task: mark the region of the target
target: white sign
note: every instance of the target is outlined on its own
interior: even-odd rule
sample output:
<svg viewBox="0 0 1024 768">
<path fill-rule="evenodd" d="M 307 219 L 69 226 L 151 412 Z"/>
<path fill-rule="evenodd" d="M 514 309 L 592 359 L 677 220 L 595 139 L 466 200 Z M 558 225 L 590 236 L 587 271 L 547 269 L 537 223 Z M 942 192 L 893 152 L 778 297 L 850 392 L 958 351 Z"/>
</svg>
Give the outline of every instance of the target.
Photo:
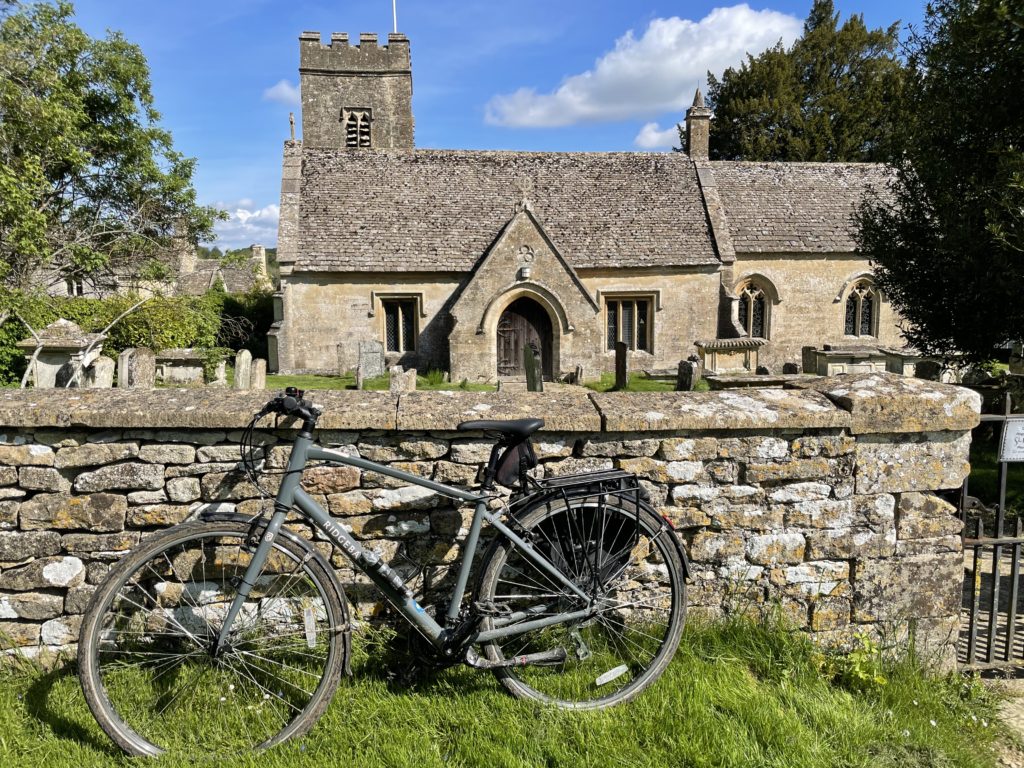
<svg viewBox="0 0 1024 768">
<path fill-rule="evenodd" d="M 1011 417 L 1004 422 L 1000 450 L 999 462 L 1024 462 L 1024 417 Z"/>
</svg>

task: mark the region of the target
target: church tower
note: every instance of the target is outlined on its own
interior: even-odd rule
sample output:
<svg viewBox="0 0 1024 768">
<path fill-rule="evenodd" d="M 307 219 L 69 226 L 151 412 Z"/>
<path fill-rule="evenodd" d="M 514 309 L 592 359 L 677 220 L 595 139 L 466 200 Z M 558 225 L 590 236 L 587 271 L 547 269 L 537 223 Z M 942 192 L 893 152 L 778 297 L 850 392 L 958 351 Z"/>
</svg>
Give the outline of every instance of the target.
<svg viewBox="0 0 1024 768">
<path fill-rule="evenodd" d="M 346 33 L 333 33 L 329 45 L 322 45 L 319 33 L 305 32 L 300 35 L 300 77 L 302 104 L 302 137 L 304 146 L 314 148 L 385 149 L 413 148 L 412 84 L 409 40 L 404 34 L 393 33 L 388 35 L 387 45 L 379 47 L 377 34 L 361 33 L 358 45 L 351 45 Z"/>
</svg>

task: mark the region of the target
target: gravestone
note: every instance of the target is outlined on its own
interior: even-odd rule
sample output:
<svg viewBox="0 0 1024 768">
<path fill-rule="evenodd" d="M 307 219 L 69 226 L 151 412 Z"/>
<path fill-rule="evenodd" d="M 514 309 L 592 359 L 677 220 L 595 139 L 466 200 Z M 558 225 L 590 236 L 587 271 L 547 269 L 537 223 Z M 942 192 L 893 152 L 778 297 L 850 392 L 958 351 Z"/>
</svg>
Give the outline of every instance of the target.
<svg viewBox="0 0 1024 768">
<path fill-rule="evenodd" d="M 116 370 L 117 378 L 117 386 L 120 388 L 129 388 L 129 367 L 134 348 L 127 348 L 120 353 L 118 357 Z"/>
<path fill-rule="evenodd" d="M 523 352 L 525 373 L 526 377 L 527 391 L 534 392 L 542 392 L 543 388 L 542 365 L 539 350 L 529 344 L 523 346 Z"/>
<path fill-rule="evenodd" d="M 416 380 L 417 372 L 415 368 L 404 370 L 402 366 L 396 365 L 390 369 L 390 391 L 395 392 L 407 392 L 416 390 Z"/>
<path fill-rule="evenodd" d="M 255 390 L 266 390 L 266 381 L 267 361 L 264 359 L 255 359 L 252 363 L 250 382 L 250 389 Z"/>
<path fill-rule="evenodd" d="M 140 347 L 134 349 L 133 353 L 129 359 L 128 373 L 129 379 L 129 387 L 136 389 L 151 389 L 155 387 L 156 359 L 154 351 L 148 348 Z"/>
<path fill-rule="evenodd" d="M 795 375 L 800 373 L 800 367 L 797 363 L 793 362 L 787 362 L 783 364 L 782 373 L 786 375 Z"/>
<path fill-rule="evenodd" d="M 615 377 L 614 390 L 621 391 L 628 389 L 628 345 L 624 342 L 619 341 L 615 345 Z"/>
<path fill-rule="evenodd" d="M 85 386 L 89 388 L 111 388 L 113 384 L 116 363 L 110 358 L 102 356 L 95 360 L 91 366 L 85 370 Z"/>
<path fill-rule="evenodd" d="M 697 382 L 700 378 L 699 363 L 689 360 L 683 360 L 678 364 L 677 378 L 675 387 L 675 391 L 693 391 Z"/>
<path fill-rule="evenodd" d="M 242 349 L 235 355 L 234 380 L 233 389 L 238 390 L 249 390 L 251 386 L 252 362 L 252 355 L 248 350 Z"/>
<path fill-rule="evenodd" d="M 575 369 L 573 383 L 577 385 L 582 385 L 583 381 L 584 373 L 584 367 L 581 365 L 577 365 Z"/>
<path fill-rule="evenodd" d="M 361 371 L 364 379 L 374 378 L 383 376 L 385 372 L 385 355 L 383 345 L 380 341 L 359 341 L 358 346 L 358 353 L 357 366 Z"/>
<path fill-rule="evenodd" d="M 814 346 L 803 346 L 801 349 L 801 359 L 802 373 L 813 374 L 817 374 L 817 348 Z"/>
</svg>

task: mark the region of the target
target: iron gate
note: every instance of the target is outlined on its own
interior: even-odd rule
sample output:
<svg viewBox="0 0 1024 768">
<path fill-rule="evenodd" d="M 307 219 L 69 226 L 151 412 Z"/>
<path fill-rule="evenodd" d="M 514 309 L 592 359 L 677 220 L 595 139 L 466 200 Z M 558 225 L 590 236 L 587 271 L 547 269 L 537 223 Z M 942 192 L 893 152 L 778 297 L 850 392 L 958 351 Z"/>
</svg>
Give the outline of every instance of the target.
<svg viewBox="0 0 1024 768">
<path fill-rule="evenodd" d="M 1024 521 L 1018 516 L 1011 522 L 1006 519 L 1007 462 L 1000 460 L 998 502 L 989 507 L 968 494 L 968 481 L 964 483 L 961 500 L 965 576 L 964 580 L 961 631 L 958 654 L 961 667 L 967 669 L 994 669 L 1024 666 L 1024 632 L 1020 632 L 1018 625 L 1024 615 L 1023 594 L 1019 587 L 1022 546 L 1024 542 Z M 1003 430 L 1012 412 L 1011 395 L 1006 393 L 1003 414 L 982 414 L 982 422 L 1001 424 Z"/>
</svg>

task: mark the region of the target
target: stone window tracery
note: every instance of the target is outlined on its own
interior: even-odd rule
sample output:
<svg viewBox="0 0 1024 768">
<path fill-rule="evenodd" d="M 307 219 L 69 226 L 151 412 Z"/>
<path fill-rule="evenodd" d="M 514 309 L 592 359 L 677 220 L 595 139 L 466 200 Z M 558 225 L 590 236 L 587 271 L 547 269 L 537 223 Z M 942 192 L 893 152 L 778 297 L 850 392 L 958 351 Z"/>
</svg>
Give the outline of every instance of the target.
<svg viewBox="0 0 1024 768">
<path fill-rule="evenodd" d="M 372 119 L 371 109 L 345 109 L 343 115 L 343 119 L 345 130 L 345 148 L 371 148 L 371 132 L 370 127 Z"/>
<path fill-rule="evenodd" d="M 738 291 L 739 297 L 739 323 L 747 337 L 754 338 L 768 338 L 769 326 L 769 310 L 767 298 L 764 290 L 753 281 L 748 281 L 742 285 Z"/>
<path fill-rule="evenodd" d="M 875 336 L 877 324 L 878 294 L 871 282 L 866 280 L 861 280 L 854 285 L 848 296 L 845 307 L 844 334 L 850 336 Z"/>
</svg>

